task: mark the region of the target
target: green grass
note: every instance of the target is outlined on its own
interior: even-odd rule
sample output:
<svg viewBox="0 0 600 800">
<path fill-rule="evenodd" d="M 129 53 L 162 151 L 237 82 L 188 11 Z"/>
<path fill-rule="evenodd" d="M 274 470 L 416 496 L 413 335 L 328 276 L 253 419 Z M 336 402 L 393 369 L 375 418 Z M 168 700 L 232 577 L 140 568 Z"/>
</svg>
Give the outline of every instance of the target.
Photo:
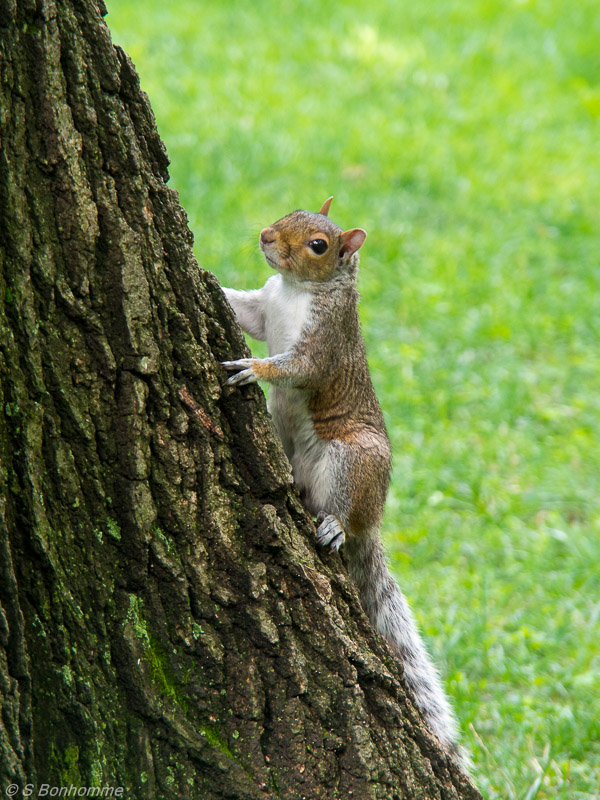
<svg viewBox="0 0 600 800">
<path fill-rule="evenodd" d="M 361 226 L 369 231 L 360 279 L 362 321 L 375 385 L 385 413 L 396 460 L 383 533 L 394 567 L 444 673 L 475 762 L 478 783 L 488 798 L 590 798 L 600 795 L 600 325 L 600 58 L 600 18 L 596 2 L 449 0 L 345 2 L 298 0 L 243 2 L 173 2 L 109 0 L 108 25 L 136 63 L 172 160 L 171 175 L 194 230 L 198 260 L 228 285 L 256 288 L 271 274 L 256 248 L 258 230 L 296 207 L 316 210 L 329 194 L 336 195 L 330 216 L 344 227 Z"/>
</svg>

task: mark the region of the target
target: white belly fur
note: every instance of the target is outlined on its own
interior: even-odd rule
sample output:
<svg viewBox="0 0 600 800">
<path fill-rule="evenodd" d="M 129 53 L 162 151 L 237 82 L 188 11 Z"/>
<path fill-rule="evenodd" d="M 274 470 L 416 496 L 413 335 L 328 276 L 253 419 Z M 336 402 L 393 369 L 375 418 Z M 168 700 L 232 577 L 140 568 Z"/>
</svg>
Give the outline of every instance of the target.
<svg viewBox="0 0 600 800">
<path fill-rule="evenodd" d="M 298 285 L 284 282 L 282 276 L 278 274 L 270 278 L 265 285 L 263 305 L 265 313 L 265 322 L 266 336 L 270 355 L 280 354 L 290 349 L 298 339 L 303 328 L 310 318 L 313 297 L 311 293 L 301 289 Z"/>
<path fill-rule="evenodd" d="M 305 390 L 270 386 L 268 406 L 292 467 L 295 482 L 304 496 L 306 505 L 313 514 L 326 510 L 330 493 L 331 473 L 329 462 L 328 443 L 316 435 L 307 404 L 307 396 Z M 298 339 L 304 327 L 310 319 L 313 295 L 299 287 L 285 283 L 279 274 L 269 280 L 266 285 L 267 295 L 265 305 L 266 336 L 270 355 L 276 355 L 290 350 Z"/>
</svg>

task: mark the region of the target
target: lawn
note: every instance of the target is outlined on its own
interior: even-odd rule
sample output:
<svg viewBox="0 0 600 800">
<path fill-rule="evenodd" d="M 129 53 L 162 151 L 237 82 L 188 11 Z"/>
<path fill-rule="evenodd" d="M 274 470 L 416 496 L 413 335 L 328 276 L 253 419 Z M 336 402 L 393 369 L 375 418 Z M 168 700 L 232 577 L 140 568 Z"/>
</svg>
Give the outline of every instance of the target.
<svg viewBox="0 0 600 800">
<path fill-rule="evenodd" d="M 170 155 L 172 180 L 189 215 L 198 260 L 227 286 L 258 287 L 270 273 L 256 246 L 259 229 L 297 207 L 317 210 L 329 194 L 335 195 L 330 217 L 344 227 L 363 226 L 370 234 L 361 252 L 361 316 L 373 378 L 392 440 L 395 464 L 383 533 L 395 574 L 409 598 L 446 681 L 474 759 L 477 783 L 488 798 L 592 798 L 600 795 L 600 323 L 600 17 L 596 1 L 522 0 L 351 1 L 175 2 L 108 0 L 108 25 L 137 66 Z"/>
</svg>

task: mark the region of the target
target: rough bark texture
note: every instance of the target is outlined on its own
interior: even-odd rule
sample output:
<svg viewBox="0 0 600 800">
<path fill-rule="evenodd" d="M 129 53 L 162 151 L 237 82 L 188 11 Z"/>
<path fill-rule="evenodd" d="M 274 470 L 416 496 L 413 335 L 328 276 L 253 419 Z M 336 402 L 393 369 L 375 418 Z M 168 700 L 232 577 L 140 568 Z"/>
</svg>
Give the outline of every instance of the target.
<svg viewBox="0 0 600 800">
<path fill-rule="evenodd" d="M 244 355 L 246 346 L 215 279 L 196 265 L 186 218 L 175 193 L 167 187 L 167 159 L 148 103 L 128 57 L 112 44 L 99 7 L 87 0 L 0 0 L 0 401 L 0 487 L 0 791 L 9 783 L 124 786 L 128 798 L 477 798 L 479 793 L 444 757 L 406 697 L 397 665 L 384 643 L 371 630 L 339 558 L 315 553 L 313 528 L 292 486 L 289 468 L 272 429 L 260 388 L 224 392 L 218 360 Z"/>
</svg>

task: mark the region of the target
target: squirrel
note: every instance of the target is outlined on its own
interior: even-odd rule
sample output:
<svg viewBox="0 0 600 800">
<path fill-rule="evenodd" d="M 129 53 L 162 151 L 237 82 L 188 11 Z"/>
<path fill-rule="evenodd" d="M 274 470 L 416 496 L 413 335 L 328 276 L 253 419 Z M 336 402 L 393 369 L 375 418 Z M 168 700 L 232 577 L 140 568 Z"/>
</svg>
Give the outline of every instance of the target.
<svg viewBox="0 0 600 800">
<path fill-rule="evenodd" d="M 317 213 L 297 210 L 260 231 L 259 245 L 270 267 L 277 271 L 260 290 L 223 289 L 242 329 L 256 339 L 268 342 L 269 358 L 245 358 L 221 363 L 232 374 L 225 385 L 238 386 L 263 381 L 270 384 L 268 407 L 291 465 L 303 503 L 317 521 L 317 544 L 337 551 L 343 544 L 349 573 L 357 587 L 361 603 L 373 626 L 389 643 L 403 667 L 406 682 L 418 707 L 447 754 L 466 767 L 468 760 L 459 746 L 455 718 L 405 598 L 388 570 L 379 532 L 391 469 L 391 451 L 383 417 L 371 380 L 359 324 L 357 281 L 359 250 L 368 235 L 360 227 L 343 231 L 328 218 L 331 196 Z"/>
</svg>

